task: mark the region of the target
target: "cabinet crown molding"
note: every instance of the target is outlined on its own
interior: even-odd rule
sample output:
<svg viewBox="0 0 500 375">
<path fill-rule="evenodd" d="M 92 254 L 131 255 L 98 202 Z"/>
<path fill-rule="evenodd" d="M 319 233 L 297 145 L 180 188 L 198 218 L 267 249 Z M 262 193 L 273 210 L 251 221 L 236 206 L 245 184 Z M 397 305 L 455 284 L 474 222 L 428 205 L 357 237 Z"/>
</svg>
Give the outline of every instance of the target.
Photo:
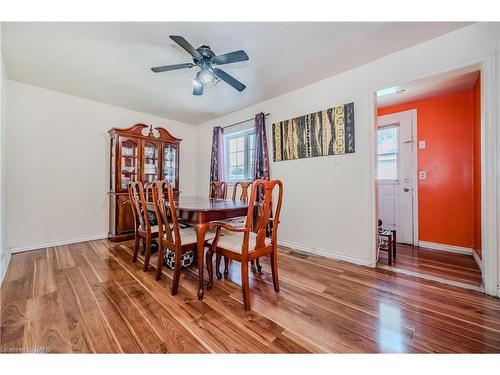
<svg viewBox="0 0 500 375">
<path fill-rule="evenodd" d="M 123 136 L 132 136 L 145 139 L 156 139 L 169 142 L 179 144 L 183 139 L 175 137 L 166 129 L 162 127 L 157 127 L 153 128 L 153 126 L 140 123 L 138 123 L 126 128 L 119 128 L 115 127 L 109 130 L 108 132 L 112 137 L 116 135 Z M 147 131 L 143 130 L 147 128 Z"/>
</svg>

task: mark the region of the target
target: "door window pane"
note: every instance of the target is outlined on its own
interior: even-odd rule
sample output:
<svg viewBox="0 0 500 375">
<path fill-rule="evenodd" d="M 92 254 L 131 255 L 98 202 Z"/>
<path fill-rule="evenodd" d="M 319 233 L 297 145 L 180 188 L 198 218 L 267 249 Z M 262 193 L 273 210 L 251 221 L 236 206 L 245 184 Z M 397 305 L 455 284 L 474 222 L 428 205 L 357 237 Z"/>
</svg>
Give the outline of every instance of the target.
<svg viewBox="0 0 500 375">
<path fill-rule="evenodd" d="M 398 126 L 391 126 L 389 127 L 383 127 L 378 129 L 378 180 L 398 180 L 398 147 L 399 141 Z"/>
</svg>

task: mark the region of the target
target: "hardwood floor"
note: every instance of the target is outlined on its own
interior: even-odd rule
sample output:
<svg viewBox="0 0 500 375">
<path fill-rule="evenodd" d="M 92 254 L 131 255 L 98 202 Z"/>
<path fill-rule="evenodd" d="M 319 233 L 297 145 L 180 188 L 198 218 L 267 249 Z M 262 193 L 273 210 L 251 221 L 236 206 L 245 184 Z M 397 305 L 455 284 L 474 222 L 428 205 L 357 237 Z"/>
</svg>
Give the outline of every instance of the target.
<svg viewBox="0 0 500 375">
<path fill-rule="evenodd" d="M 472 255 L 459 254 L 416 247 L 402 244 L 397 244 L 397 258 L 392 267 L 396 270 L 408 271 L 424 275 L 443 279 L 453 283 L 459 283 L 477 287 L 481 287 L 481 271 L 478 266 Z M 387 251 L 381 251 L 379 257 L 378 266 L 387 266 Z"/>
<path fill-rule="evenodd" d="M 238 263 L 232 263 L 229 280 L 215 280 L 214 289 L 206 293 L 203 302 L 196 299 L 197 280 L 195 272 L 183 270 L 178 296 L 170 296 L 172 272 L 168 269 L 160 282 L 155 281 L 153 267 L 145 274 L 139 262 L 131 263 L 132 243 L 113 244 L 106 239 L 22 253 L 13 255 L 1 291 L 1 351 L 35 350 L 55 352 L 196 353 L 229 352 L 255 353 L 364 352 L 500 352 L 500 300 L 472 291 L 433 282 L 377 268 L 372 269 L 280 248 L 279 264 L 281 292 L 277 295 L 273 290 L 269 261 L 262 260 L 263 274 L 251 271 L 252 312 L 243 310 L 239 276 Z"/>
</svg>

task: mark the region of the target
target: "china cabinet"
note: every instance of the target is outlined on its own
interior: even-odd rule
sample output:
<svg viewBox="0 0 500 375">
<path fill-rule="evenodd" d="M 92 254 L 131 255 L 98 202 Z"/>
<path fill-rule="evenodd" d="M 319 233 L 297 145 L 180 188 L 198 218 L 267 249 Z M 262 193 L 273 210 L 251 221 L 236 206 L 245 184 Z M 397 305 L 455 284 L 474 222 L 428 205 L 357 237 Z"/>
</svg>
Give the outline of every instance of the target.
<svg viewBox="0 0 500 375">
<path fill-rule="evenodd" d="M 179 148 L 181 139 L 174 137 L 165 129 L 159 127 L 155 128 L 144 124 L 136 124 L 126 129 L 112 128 L 109 132 L 111 140 L 110 145 L 110 155 L 109 230 L 108 237 L 113 241 L 120 241 L 133 238 L 134 228 L 133 214 L 129 202 L 127 188 L 129 181 L 140 181 L 147 184 L 159 179 L 166 179 L 172 184 L 176 195 L 179 191 Z"/>
</svg>

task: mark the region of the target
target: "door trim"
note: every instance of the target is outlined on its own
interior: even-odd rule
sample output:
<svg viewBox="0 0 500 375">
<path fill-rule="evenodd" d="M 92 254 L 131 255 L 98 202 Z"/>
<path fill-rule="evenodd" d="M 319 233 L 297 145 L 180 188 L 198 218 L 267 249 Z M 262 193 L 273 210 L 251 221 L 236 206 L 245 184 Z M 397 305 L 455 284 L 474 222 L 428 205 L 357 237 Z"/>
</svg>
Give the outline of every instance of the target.
<svg viewBox="0 0 500 375">
<path fill-rule="evenodd" d="M 378 125 L 380 119 L 388 119 L 397 115 L 405 114 L 410 116 L 411 122 L 411 135 L 413 143 L 412 152 L 413 164 L 414 184 L 415 182 L 414 190 L 412 196 L 413 201 L 412 202 L 412 221 L 413 231 L 412 235 L 413 239 L 413 246 L 418 246 L 419 242 L 418 227 L 418 162 L 417 145 L 418 141 L 417 136 L 417 128 L 418 124 L 417 119 L 417 109 L 412 109 L 410 110 L 402 111 L 393 113 L 386 115 L 381 116 L 377 116 L 377 129 L 387 125 Z"/>
</svg>

